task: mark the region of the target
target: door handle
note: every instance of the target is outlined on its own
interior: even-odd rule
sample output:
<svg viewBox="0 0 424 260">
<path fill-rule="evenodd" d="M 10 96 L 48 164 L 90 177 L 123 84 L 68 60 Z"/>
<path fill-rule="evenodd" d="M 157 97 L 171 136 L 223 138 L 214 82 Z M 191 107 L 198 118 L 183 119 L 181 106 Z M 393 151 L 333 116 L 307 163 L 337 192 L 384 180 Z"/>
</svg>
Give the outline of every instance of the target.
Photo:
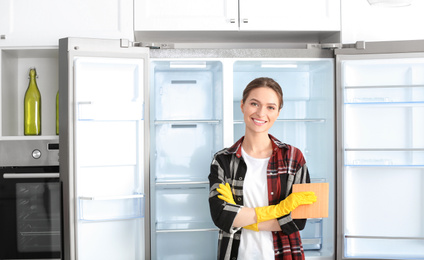
<svg viewBox="0 0 424 260">
<path fill-rule="evenodd" d="M 59 178 L 59 173 L 4 173 L 3 176 L 4 179 L 25 179 L 30 178 L 34 179 L 51 178 Z"/>
</svg>

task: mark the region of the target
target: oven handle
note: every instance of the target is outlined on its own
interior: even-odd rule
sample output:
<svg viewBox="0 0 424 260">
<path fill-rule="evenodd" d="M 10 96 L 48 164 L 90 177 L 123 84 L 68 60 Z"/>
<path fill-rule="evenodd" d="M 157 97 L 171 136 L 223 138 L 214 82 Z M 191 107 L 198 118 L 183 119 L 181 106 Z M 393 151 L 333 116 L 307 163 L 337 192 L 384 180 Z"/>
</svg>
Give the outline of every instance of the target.
<svg viewBox="0 0 424 260">
<path fill-rule="evenodd" d="M 3 176 L 4 179 L 24 179 L 31 178 L 35 179 L 48 178 L 59 178 L 59 173 L 4 173 Z"/>
</svg>

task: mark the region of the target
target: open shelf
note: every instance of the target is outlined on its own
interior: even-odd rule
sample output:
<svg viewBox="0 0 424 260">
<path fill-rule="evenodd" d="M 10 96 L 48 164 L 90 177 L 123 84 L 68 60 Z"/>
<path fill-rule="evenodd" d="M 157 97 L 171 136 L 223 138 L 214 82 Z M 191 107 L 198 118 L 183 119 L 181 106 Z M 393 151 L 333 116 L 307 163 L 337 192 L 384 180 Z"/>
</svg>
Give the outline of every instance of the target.
<svg viewBox="0 0 424 260">
<path fill-rule="evenodd" d="M 56 134 L 56 96 L 58 89 L 58 48 L 36 48 L 32 49 L 18 48 L 5 48 L 0 49 L 1 69 L 1 79 L 0 88 L 1 99 L 0 116 L 1 122 L 0 137 L 18 137 L 21 139 L 27 138 L 24 135 L 24 96 L 29 83 L 29 78 L 28 74 L 31 67 L 35 67 L 37 71 L 37 84 L 41 94 L 42 112 L 41 116 L 42 136 L 51 136 Z"/>
</svg>

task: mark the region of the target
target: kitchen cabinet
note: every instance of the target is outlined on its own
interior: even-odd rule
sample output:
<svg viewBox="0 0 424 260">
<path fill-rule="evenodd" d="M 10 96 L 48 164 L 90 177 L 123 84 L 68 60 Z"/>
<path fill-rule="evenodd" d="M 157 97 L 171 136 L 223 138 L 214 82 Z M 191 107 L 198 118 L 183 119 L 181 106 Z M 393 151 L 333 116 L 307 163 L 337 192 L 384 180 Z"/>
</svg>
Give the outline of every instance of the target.
<svg viewBox="0 0 424 260">
<path fill-rule="evenodd" d="M 411 5 L 397 8 L 378 6 L 372 6 L 366 1 L 360 1 L 342 0 L 341 17 L 342 21 L 341 36 L 342 43 L 353 43 L 357 41 L 399 41 L 424 39 L 424 31 L 420 28 L 424 21 L 424 16 L 422 15 L 424 8 L 424 1 L 413 1 Z M 360 13 L 360 19 L 357 18 Z"/>
<path fill-rule="evenodd" d="M 121 38 L 132 39 L 133 35 L 133 2 L 130 0 L 2 0 L 0 3 L 0 46 L 57 46 L 59 38 L 70 36 L 104 38 Z"/>
<path fill-rule="evenodd" d="M 267 0 L 258 2 L 251 0 L 230 0 L 224 1 L 204 0 L 200 1 L 192 0 L 175 1 L 169 0 L 134 0 L 134 23 L 135 31 L 146 32 L 154 32 L 215 31 L 233 31 L 247 32 L 258 31 L 267 32 L 288 31 L 295 32 L 340 31 L 340 0 L 307 0 L 289 1 Z M 225 40 L 226 35 L 220 37 Z M 261 41 L 260 37 L 255 39 Z M 202 41 L 205 39 L 196 39 Z"/>
</svg>

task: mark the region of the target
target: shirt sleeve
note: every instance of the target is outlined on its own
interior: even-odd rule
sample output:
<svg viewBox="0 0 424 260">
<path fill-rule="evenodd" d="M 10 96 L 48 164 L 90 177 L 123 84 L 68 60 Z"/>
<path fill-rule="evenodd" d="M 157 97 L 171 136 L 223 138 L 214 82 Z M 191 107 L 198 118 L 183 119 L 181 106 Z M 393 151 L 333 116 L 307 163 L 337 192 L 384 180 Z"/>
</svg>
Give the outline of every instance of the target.
<svg viewBox="0 0 424 260">
<path fill-rule="evenodd" d="M 282 231 L 285 235 L 289 235 L 297 231 L 302 230 L 303 230 L 306 224 L 307 219 L 294 219 L 294 221 L 291 217 L 291 213 L 288 214 L 280 218 L 278 218 L 278 221 L 282 230 Z M 310 178 L 308 169 L 305 163 L 296 173 L 295 176 L 294 181 L 290 186 L 290 191 L 292 190 L 291 188 L 293 184 L 306 183 L 310 183 Z"/>
<path fill-rule="evenodd" d="M 224 231 L 228 233 L 233 233 L 237 232 L 241 228 L 233 228 L 233 223 L 236 216 L 241 209 L 242 205 L 236 205 L 228 203 L 218 198 L 219 192 L 215 189 L 219 188 L 219 184 L 225 184 L 231 175 L 229 171 L 230 171 L 229 162 L 227 164 L 223 156 L 215 155 L 212 161 L 210 169 L 209 180 L 210 185 L 209 200 L 210 213 L 213 221 L 216 226 Z"/>
</svg>

